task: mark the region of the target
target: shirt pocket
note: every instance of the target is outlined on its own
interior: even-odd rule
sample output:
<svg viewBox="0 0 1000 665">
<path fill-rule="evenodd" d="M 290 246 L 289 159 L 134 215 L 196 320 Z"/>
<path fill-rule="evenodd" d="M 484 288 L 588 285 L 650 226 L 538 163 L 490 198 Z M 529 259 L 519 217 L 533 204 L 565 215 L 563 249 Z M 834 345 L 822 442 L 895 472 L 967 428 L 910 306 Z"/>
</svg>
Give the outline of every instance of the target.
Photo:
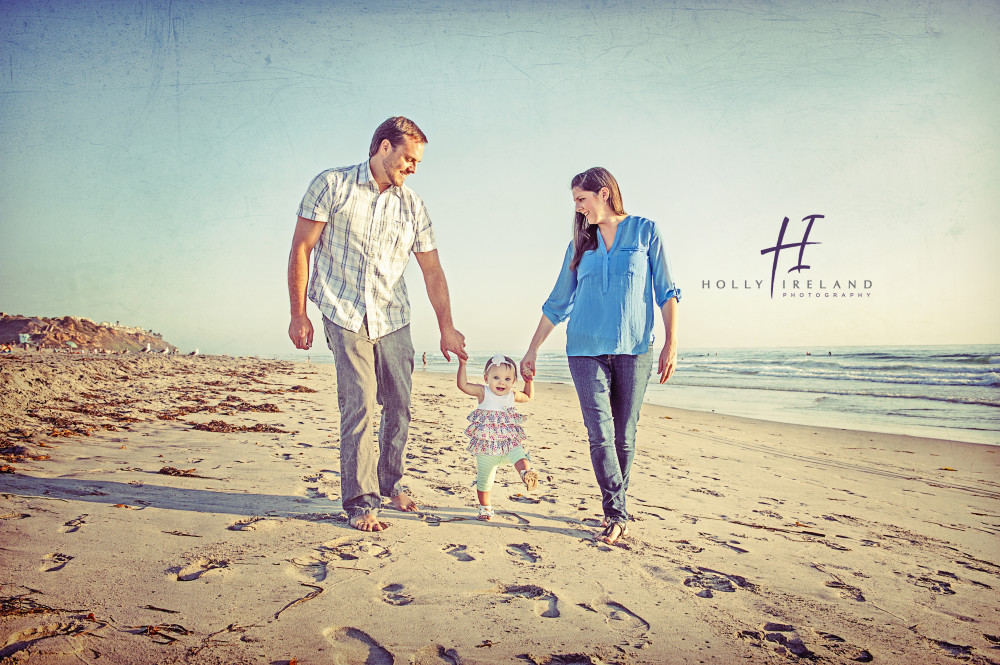
<svg viewBox="0 0 1000 665">
<path fill-rule="evenodd" d="M 639 246 L 619 248 L 612 258 L 611 263 L 611 271 L 614 275 L 621 276 L 632 277 L 645 275 L 648 270 L 648 248 Z"/>
<path fill-rule="evenodd" d="M 413 220 L 402 217 L 393 217 L 388 222 L 386 226 L 387 240 L 385 244 L 391 257 L 408 254 L 414 243 L 416 232 Z"/>
</svg>

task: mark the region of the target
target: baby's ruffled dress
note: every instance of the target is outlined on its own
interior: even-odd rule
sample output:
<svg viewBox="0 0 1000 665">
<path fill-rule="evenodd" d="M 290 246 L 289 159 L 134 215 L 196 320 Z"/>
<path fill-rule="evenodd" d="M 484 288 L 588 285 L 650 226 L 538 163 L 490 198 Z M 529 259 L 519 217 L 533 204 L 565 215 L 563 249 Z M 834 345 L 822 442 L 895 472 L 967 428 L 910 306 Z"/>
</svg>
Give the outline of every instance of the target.
<svg viewBox="0 0 1000 665">
<path fill-rule="evenodd" d="M 503 396 L 496 396 L 488 386 L 484 386 L 485 395 L 483 401 L 467 417 L 470 422 L 464 433 L 471 439 L 467 450 L 473 454 L 486 455 L 502 455 L 519 446 L 527 437 L 521 424 L 527 417 L 519 413 L 514 406 L 515 392 L 512 390 Z"/>
</svg>

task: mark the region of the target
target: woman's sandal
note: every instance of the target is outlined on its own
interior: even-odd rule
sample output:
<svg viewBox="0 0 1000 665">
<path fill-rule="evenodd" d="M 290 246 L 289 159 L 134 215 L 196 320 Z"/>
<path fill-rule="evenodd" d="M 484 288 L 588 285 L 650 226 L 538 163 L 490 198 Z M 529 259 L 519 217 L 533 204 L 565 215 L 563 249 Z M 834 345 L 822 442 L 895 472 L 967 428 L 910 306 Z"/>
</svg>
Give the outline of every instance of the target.
<svg viewBox="0 0 1000 665">
<path fill-rule="evenodd" d="M 618 522 L 613 522 L 604 529 L 604 531 L 595 539 L 608 544 L 614 544 L 623 538 L 629 535 L 629 529 L 627 524 Z"/>
<path fill-rule="evenodd" d="M 528 491 L 533 491 L 537 488 L 539 479 L 538 473 L 532 469 L 521 470 L 520 474 L 521 478 L 525 485 Z"/>
<path fill-rule="evenodd" d="M 495 513 L 489 505 L 479 505 L 479 510 L 477 519 L 484 521 L 490 521 L 495 515 Z"/>
</svg>

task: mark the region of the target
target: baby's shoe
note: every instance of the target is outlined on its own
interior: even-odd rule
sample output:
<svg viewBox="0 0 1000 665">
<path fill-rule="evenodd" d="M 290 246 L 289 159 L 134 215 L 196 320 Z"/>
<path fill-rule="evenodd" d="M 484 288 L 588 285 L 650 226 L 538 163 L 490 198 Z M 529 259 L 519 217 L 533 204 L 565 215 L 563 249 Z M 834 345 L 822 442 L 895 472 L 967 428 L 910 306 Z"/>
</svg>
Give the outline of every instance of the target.
<svg viewBox="0 0 1000 665">
<path fill-rule="evenodd" d="M 533 491 L 537 488 L 539 477 L 537 472 L 531 469 L 520 471 L 521 478 L 525 485 L 528 491 Z"/>
</svg>

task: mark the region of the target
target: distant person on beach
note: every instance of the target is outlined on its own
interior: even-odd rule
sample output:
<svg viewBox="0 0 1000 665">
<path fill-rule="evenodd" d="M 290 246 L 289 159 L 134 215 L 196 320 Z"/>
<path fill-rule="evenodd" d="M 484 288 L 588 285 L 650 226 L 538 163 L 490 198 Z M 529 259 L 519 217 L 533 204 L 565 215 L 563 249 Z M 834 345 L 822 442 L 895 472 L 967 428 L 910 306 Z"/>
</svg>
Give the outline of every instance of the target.
<svg viewBox="0 0 1000 665">
<path fill-rule="evenodd" d="M 588 434 L 591 460 L 601 493 L 604 516 L 603 531 L 596 539 L 611 545 L 629 533 L 626 499 L 639 414 L 656 351 L 653 345 L 654 308 L 660 311 L 665 328 L 665 339 L 656 364 L 661 384 L 674 373 L 677 352 L 676 311 L 680 293 L 672 278 L 662 234 L 653 221 L 625 213 L 617 181 L 605 168 L 595 167 L 575 176 L 570 183 L 575 209 L 572 240 L 567 248 L 555 286 L 542 308 L 543 314 L 520 366 L 525 379 L 535 376 L 538 349 L 558 323 L 568 319 L 566 352 Z"/>
<path fill-rule="evenodd" d="M 427 360 L 426 353 L 425 351 L 422 355 L 422 360 L 423 368 L 425 369 L 427 365 Z"/>
<path fill-rule="evenodd" d="M 367 160 L 359 164 L 327 170 L 314 177 L 301 202 L 288 263 L 288 284 L 291 308 L 290 337 L 297 349 L 310 349 L 315 331 L 306 311 L 306 295 L 321 311 L 327 343 L 334 356 L 341 421 L 340 459 L 342 504 L 352 527 L 364 531 L 380 531 L 388 526 L 377 518 L 384 495 L 398 511 L 417 511 L 415 502 L 402 491 L 404 450 L 410 419 L 411 376 L 414 368 L 414 352 L 409 328 L 410 308 L 403 273 L 412 251 L 422 272 L 430 302 L 436 314 L 441 335 L 440 348 L 447 361 L 452 353 L 465 361 L 464 337 L 453 325 L 447 284 L 440 262 L 430 219 L 420 197 L 403 184 L 421 162 L 427 138 L 414 122 L 398 115 L 383 122 L 374 132 Z M 383 406 L 377 448 L 373 440 L 371 422 L 377 403 Z"/>
<path fill-rule="evenodd" d="M 477 398 L 478 406 L 468 417 L 470 424 L 465 431 L 470 440 L 467 450 L 475 456 L 477 467 L 478 520 L 490 521 L 495 514 L 490 502 L 490 494 L 498 468 L 503 464 L 512 464 L 517 470 L 528 491 L 533 491 L 538 485 L 538 474 L 531 467 L 528 455 L 521 443 L 527 437 L 521 425 L 525 417 L 518 413 L 513 404 L 531 401 L 534 392 L 532 378 L 525 376 L 523 392 L 515 390 L 514 385 L 517 379 L 516 363 L 507 356 L 496 354 L 486 364 L 483 377 L 485 385 L 467 382 L 466 361 L 460 358 L 457 376 L 457 386 L 463 392 Z"/>
</svg>

